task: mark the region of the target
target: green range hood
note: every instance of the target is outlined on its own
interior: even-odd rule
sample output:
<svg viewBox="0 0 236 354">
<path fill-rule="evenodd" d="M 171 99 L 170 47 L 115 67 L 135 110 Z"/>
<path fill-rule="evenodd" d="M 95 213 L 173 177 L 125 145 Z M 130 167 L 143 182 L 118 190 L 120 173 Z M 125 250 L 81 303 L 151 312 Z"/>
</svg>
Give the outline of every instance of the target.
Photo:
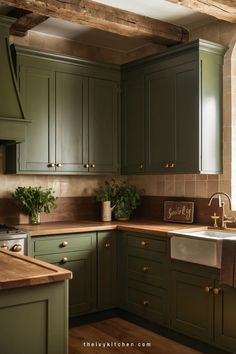
<svg viewBox="0 0 236 354">
<path fill-rule="evenodd" d="M 0 16 L 0 142 L 5 144 L 10 143 L 19 143 L 25 141 L 26 130 L 27 124 L 31 122 L 25 118 L 20 98 L 13 67 L 8 38 L 9 38 L 9 31 L 12 24 L 16 19 L 11 18 L 4 16 Z"/>
</svg>

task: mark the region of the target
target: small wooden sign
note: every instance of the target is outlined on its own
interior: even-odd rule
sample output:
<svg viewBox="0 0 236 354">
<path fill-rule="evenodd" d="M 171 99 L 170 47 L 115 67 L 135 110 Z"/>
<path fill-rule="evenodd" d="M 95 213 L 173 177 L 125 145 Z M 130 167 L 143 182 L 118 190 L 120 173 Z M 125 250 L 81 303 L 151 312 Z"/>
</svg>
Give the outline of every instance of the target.
<svg viewBox="0 0 236 354">
<path fill-rule="evenodd" d="M 164 204 L 164 221 L 170 222 L 187 223 L 193 223 L 194 211 L 194 204 L 193 202 L 171 201 L 165 201 Z"/>
</svg>

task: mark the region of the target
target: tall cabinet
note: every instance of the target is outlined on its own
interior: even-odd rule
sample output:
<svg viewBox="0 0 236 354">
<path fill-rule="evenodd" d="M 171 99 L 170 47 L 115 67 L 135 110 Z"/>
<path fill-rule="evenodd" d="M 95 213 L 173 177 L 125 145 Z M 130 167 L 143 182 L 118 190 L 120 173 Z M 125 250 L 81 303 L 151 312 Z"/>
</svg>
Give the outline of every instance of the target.
<svg viewBox="0 0 236 354">
<path fill-rule="evenodd" d="M 71 58 L 32 50 L 17 46 L 17 73 L 20 91 L 25 109 L 32 122 L 27 131 L 26 142 L 20 145 L 7 148 L 7 172 L 15 172 L 23 174 L 32 173 L 43 174 L 48 173 L 73 174 L 96 173 L 119 173 L 119 146 L 118 142 L 119 126 L 119 80 L 120 74 L 119 67 L 102 65 Z"/>
</svg>

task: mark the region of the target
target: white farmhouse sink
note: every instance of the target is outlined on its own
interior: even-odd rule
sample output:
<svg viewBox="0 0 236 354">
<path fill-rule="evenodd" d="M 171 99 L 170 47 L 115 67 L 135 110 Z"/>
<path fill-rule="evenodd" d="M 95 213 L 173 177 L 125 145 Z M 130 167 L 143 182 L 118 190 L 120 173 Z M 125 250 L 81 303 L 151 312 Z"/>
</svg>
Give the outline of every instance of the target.
<svg viewBox="0 0 236 354">
<path fill-rule="evenodd" d="M 171 237 L 170 241 L 171 249 L 171 258 L 188 262 L 219 268 L 221 268 L 221 263 L 222 243 L 223 239 L 227 239 L 236 240 L 236 232 L 230 231 L 206 229 L 193 231 L 192 229 L 188 230 L 169 232 L 169 234 Z"/>
</svg>

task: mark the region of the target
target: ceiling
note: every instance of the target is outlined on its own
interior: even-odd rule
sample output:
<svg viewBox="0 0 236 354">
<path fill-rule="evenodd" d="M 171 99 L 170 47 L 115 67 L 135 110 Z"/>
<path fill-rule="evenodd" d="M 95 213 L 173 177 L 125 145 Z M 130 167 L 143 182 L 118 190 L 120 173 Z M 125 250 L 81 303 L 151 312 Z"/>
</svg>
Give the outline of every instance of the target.
<svg viewBox="0 0 236 354">
<path fill-rule="evenodd" d="M 117 50 L 123 52 L 128 52 L 147 45 L 146 41 L 142 39 L 130 38 L 96 29 L 90 27 L 59 19 L 53 18 L 48 18 L 48 19 L 35 27 L 34 27 L 32 31 L 73 40 L 87 45 L 96 46 Z M 197 12 L 183 6 L 174 4 L 164 0 L 99 0 L 96 2 L 115 7 L 149 17 L 167 22 L 184 27 L 190 30 L 216 20 L 214 18 L 205 14 Z M 9 7 L 0 4 L 0 13 L 5 14 L 9 9 Z"/>
</svg>

